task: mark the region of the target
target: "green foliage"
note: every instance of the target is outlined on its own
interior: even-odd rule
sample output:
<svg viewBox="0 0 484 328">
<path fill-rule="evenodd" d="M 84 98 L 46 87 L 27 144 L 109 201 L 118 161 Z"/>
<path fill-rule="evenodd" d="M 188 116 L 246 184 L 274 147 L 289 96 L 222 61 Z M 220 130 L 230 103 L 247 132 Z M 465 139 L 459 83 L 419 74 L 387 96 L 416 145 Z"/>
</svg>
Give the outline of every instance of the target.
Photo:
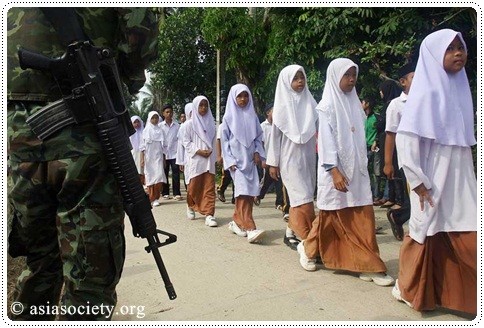
<svg viewBox="0 0 484 328">
<path fill-rule="evenodd" d="M 200 32 L 204 8 L 181 8 L 173 11 L 165 18 L 164 23 L 160 28 L 159 45 L 159 57 L 149 70 L 153 73 L 152 80 L 153 93 L 159 97 L 161 104 L 172 103 L 176 112 L 181 112 L 186 104 L 198 95 L 206 95 L 214 108 L 215 100 L 215 86 L 216 72 L 215 61 L 216 57 L 214 48 L 206 42 Z"/>
<path fill-rule="evenodd" d="M 308 86 L 317 100 L 321 98 L 327 67 L 331 60 L 340 57 L 350 58 L 359 65 L 359 75 L 357 89 L 360 95 L 378 97 L 378 87 L 383 78 L 397 78 L 396 73 L 400 66 L 411 60 L 417 60 L 419 46 L 424 37 L 436 29 L 451 28 L 462 32 L 467 43 L 469 54 L 467 69 L 474 95 L 477 89 L 477 32 L 476 28 L 477 14 L 473 8 L 439 7 L 337 7 L 245 8 L 191 8 L 175 10 L 166 20 L 160 40 L 161 45 L 157 74 L 162 74 L 164 81 L 177 78 L 168 74 L 184 76 L 191 89 L 199 90 L 202 82 L 209 82 L 204 88 L 210 88 L 215 91 L 215 60 L 210 60 L 212 78 L 201 81 L 192 75 L 194 71 L 205 71 L 209 65 L 209 61 L 192 60 L 201 50 L 192 52 L 182 47 L 187 52 L 178 52 L 168 59 L 179 43 L 192 45 L 199 40 L 208 43 L 207 49 L 219 49 L 224 60 L 222 74 L 227 74 L 221 89 L 227 89 L 235 82 L 245 83 L 251 88 L 258 110 L 273 99 L 278 74 L 283 67 L 290 64 L 299 64 L 305 68 L 308 79 Z M 183 84 L 165 84 L 161 90 L 183 90 Z M 185 41 L 190 36 L 190 42 Z"/>
<path fill-rule="evenodd" d="M 133 102 L 129 108 L 130 117 L 135 115 L 140 116 L 140 117 L 145 123 L 147 121 L 148 113 L 153 110 L 152 98 L 146 97 L 141 100 L 140 104 L 134 103 Z"/>
<path fill-rule="evenodd" d="M 133 103 L 136 99 L 136 95 L 134 95 L 130 94 L 126 85 L 124 84 L 122 84 L 122 91 L 123 95 L 126 105 L 127 108 L 130 108 Z"/>
<path fill-rule="evenodd" d="M 142 99 L 141 106 L 141 110 L 145 110 L 147 108 L 149 112 L 152 110 L 156 110 L 160 111 L 164 104 L 167 103 L 163 97 L 162 93 L 154 87 L 152 83 L 145 83 L 144 88 L 140 90 L 138 97 Z"/>
<path fill-rule="evenodd" d="M 202 26 L 202 31 L 204 38 L 216 48 L 220 50 L 225 59 L 225 66 L 223 69 L 235 72 L 235 82 L 247 84 L 256 98 L 256 104 L 258 104 L 259 93 L 257 87 L 259 81 L 263 78 L 264 66 L 262 60 L 267 50 L 267 39 L 266 32 L 264 28 L 264 8 L 206 8 Z M 227 85 L 223 87 L 228 90 L 231 85 Z"/>
</svg>

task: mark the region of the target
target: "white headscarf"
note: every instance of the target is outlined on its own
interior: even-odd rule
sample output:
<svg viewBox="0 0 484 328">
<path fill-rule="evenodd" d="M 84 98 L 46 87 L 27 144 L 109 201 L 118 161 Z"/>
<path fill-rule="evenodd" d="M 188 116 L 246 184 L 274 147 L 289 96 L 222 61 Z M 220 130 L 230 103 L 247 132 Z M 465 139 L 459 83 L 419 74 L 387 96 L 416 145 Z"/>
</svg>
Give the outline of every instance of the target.
<svg viewBox="0 0 484 328">
<path fill-rule="evenodd" d="M 198 96 L 193 99 L 193 108 L 192 112 L 193 128 L 195 132 L 210 149 L 214 148 L 213 147 L 213 142 L 215 135 L 216 129 L 213 115 L 211 111 L 208 99 L 204 96 Z M 208 112 L 203 116 L 200 115 L 198 109 L 199 105 L 202 100 L 206 100 L 208 104 Z"/>
<path fill-rule="evenodd" d="M 134 151 L 139 151 L 142 139 L 143 132 L 144 128 L 144 123 L 140 117 L 136 115 L 135 115 L 131 117 L 131 122 L 133 123 L 137 120 L 139 121 L 140 125 L 136 130 L 135 128 L 135 133 L 130 136 L 130 140 L 132 147 Z"/>
<path fill-rule="evenodd" d="M 248 148 L 257 137 L 262 134 L 262 131 L 259 120 L 256 114 L 251 93 L 248 87 L 243 84 L 235 84 L 230 90 L 226 105 L 225 113 L 223 120 L 234 136 L 244 147 Z M 246 107 L 242 108 L 237 105 L 236 97 L 244 91 L 248 93 L 249 97 L 249 101 Z"/>
<path fill-rule="evenodd" d="M 191 118 L 193 107 L 193 103 L 190 102 L 185 105 L 184 111 L 186 118 L 186 120 L 192 119 Z"/>
<path fill-rule="evenodd" d="M 160 115 L 155 111 L 150 111 L 148 115 L 148 119 L 147 120 L 145 129 L 143 131 L 143 140 L 144 138 L 147 142 L 158 141 L 163 141 L 164 139 L 162 128 L 158 125 L 160 124 L 155 125 L 151 123 L 151 119 L 154 115 L 158 115 L 160 118 Z"/>
<path fill-rule="evenodd" d="M 297 72 L 300 71 L 306 76 L 305 72 L 303 67 L 298 65 L 290 65 L 281 70 L 278 79 L 275 94 L 273 113 L 273 124 L 277 126 L 292 142 L 299 144 L 305 144 L 316 134 L 316 123 L 317 117 L 315 109 L 317 104 L 309 90 L 306 83 L 305 87 L 301 93 L 294 91 L 291 86 L 292 81 Z"/>
<path fill-rule="evenodd" d="M 474 133 L 474 121 L 473 104 L 468 79 L 464 68 L 455 74 L 447 73 L 442 66 L 446 50 L 457 35 L 467 51 L 464 41 L 460 32 L 449 29 L 444 29 L 432 33 L 425 38 L 421 44 L 419 57 L 411 87 L 398 130 L 413 133 L 419 136 L 435 140 L 435 142 L 444 145 L 471 146 L 476 144 Z"/>
<path fill-rule="evenodd" d="M 356 168 L 364 175 L 368 175 L 367 164 L 366 144 L 364 127 L 365 115 L 363 110 L 361 110 L 361 103 L 354 87 L 350 93 L 343 92 L 340 87 L 340 82 L 343 76 L 351 67 L 355 67 L 358 75 L 358 65 L 349 59 L 345 58 L 339 58 L 332 61 L 328 67 L 327 71 L 326 80 L 321 100 L 317 107 L 317 109 L 323 112 L 333 132 L 335 140 L 340 163 L 346 177 L 351 179 L 355 170 L 356 156 L 360 167 Z"/>
</svg>

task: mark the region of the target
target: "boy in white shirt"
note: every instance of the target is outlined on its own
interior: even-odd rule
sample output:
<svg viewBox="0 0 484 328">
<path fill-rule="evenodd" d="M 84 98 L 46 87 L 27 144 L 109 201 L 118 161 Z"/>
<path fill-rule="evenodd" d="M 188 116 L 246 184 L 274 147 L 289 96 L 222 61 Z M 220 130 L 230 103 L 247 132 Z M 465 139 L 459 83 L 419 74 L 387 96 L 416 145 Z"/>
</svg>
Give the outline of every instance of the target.
<svg viewBox="0 0 484 328">
<path fill-rule="evenodd" d="M 385 156 L 385 165 L 383 171 L 389 180 L 395 180 L 395 185 L 396 193 L 401 195 L 398 198 L 402 199 L 402 204 L 396 204 L 387 211 L 387 217 L 391 225 L 392 231 L 397 240 L 403 240 L 404 233 L 403 224 L 410 218 L 410 201 L 407 189 L 405 176 L 403 170 L 399 169 L 395 147 L 395 142 L 396 134 L 401 118 L 414 75 L 415 67 L 416 63 L 408 63 L 400 68 L 399 73 L 399 82 L 403 90 L 400 96 L 392 100 L 387 108 L 386 121 Z"/>
<path fill-rule="evenodd" d="M 178 141 L 179 124 L 173 120 L 173 108 L 170 104 L 163 106 L 162 115 L 164 119 L 160 124 L 161 127 L 165 136 L 165 147 L 164 152 L 166 160 L 164 169 L 165 175 L 167 179 L 167 183 L 163 186 L 162 195 L 164 199 L 169 199 L 169 190 L 170 186 L 168 182 L 170 167 L 172 172 L 172 181 L 173 197 L 177 200 L 182 200 L 180 189 L 180 173 L 178 165 L 176 164 L 176 160 Z"/>
</svg>

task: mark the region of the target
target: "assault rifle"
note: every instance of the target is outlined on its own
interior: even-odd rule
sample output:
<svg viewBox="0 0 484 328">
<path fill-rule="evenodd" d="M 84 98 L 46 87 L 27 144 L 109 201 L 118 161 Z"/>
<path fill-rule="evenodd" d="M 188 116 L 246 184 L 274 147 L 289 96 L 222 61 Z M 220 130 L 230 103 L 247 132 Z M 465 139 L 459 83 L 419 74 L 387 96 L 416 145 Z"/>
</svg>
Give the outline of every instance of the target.
<svg viewBox="0 0 484 328">
<path fill-rule="evenodd" d="M 144 249 L 153 255 L 164 282 L 168 296 L 172 300 L 177 297 L 159 252 L 158 248 L 176 241 L 175 235 L 157 229 L 148 197 L 144 191 L 130 150 L 129 136 L 134 130 L 131 124 L 122 93 L 121 83 L 113 53 L 107 48 L 96 47 L 88 41 L 78 41 L 68 45 L 66 53 L 62 57 L 53 59 L 40 54 L 23 49 L 19 50 L 18 55 L 22 70 L 29 68 L 42 71 L 51 72 L 61 87 L 63 98 L 43 108 L 29 118 L 27 122 L 39 139 L 46 139 L 55 132 L 67 125 L 91 122 L 95 124 L 101 144 L 110 168 L 120 187 L 124 208 L 131 222 L 134 236 L 148 239 L 148 246 Z M 169 237 L 161 243 L 158 234 Z"/>
</svg>

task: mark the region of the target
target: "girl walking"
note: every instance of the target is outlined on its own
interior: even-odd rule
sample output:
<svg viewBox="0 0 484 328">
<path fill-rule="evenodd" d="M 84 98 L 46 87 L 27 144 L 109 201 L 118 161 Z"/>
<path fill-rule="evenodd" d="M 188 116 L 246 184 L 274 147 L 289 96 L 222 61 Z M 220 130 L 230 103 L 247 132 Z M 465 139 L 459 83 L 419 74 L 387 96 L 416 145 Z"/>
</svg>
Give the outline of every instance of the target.
<svg viewBox="0 0 484 328">
<path fill-rule="evenodd" d="M 262 142 L 262 130 L 254 108 L 251 94 L 249 88 L 243 84 L 236 84 L 230 90 L 226 106 L 226 110 L 223 120 L 221 138 L 223 163 L 225 170 L 229 170 L 235 186 L 235 208 L 233 216 L 233 221 L 229 223 L 229 230 L 240 236 L 247 236 L 249 242 L 254 243 L 262 238 L 264 230 L 257 229 L 253 217 L 254 197 L 259 196 L 259 178 L 257 167 L 265 157 L 265 153 Z"/>
<path fill-rule="evenodd" d="M 131 117 L 131 121 L 134 129 L 135 129 L 135 133 L 130 136 L 130 140 L 132 148 L 131 152 L 142 184 L 145 185 L 144 172 L 144 168 L 141 164 L 141 153 L 142 155 L 141 147 L 143 139 L 144 124 L 142 120 L 139 116 L 136 115 Z"/>
<path fill-rule="evenodd" d="M 405 236 L 400 250 L 399 275 L 392 293 L 395 298 L 404 301 L 418 311 L 432 310 L 439 306 L 474 314 L 477 309 L 477 186 L 471 149 L 475 145 L 473 104 L 469 84 L 464 67 L 467 60 L 467 49 L 461 33 L 448 29 L 443 29 L 430 34 L 423 40 L 412 84 L 396 137 L 399 164 L 403 167 L 410 188 L 411 214 L 409 222 L 409 234 Z"/>
<path fill-rule="evenodd" d="M 284 240 L 287 245 L 295 250 L 299 241 L 296 236 L 305 240 L 310 230 L 315 216 L 313 203 L 316 177 L 316 135 L 317 117 L 315 109 L 317 104 L 306 85 L 306 75 L 302 66 L 296 65 L 289 65 L 281 71 L 278 78 L 273 109 L 273 119 L 272 130 L 268 147 L 266 164 L 270 166 L 269 170 L 271 177 L 275 180 L 282 178 L 290 201 L 289 220 Z"/>
<path fill-rule="evenodd" d="M 301 264 L 307 271 L 316 271 L 315 256 L 320 255 L 326 268 L 338 270 L 343 270 L 360 273 L 359 278 L 383 286 L 393 285 L 394 279 L 386 274 L 387 269 L 380 257 L 375 235 L 375 221 L 369 175 L 367 167 L 367 157 L 364 124 L 365 116 L 355 89 L 358 72 L 358 66 L 348 58 L 339 58 L 332 61 L 327 70 L 326 80 L 321 102 L 317 106 L 319 113 L 319 144 L 318 189 L 317 204 L 320 211 L 307 238 L 297 246 Z"/>
<path fill-rule="evenodd" d="M 185 122 L 185 132 L 183 138 L 183 144 L 186 150 L 185 167 L 186 179 L 188 187 L 187 194 L 187 218 L 194 220 L 196 211 L 205 216 L 205 224 L 210 227 L 217 227 L 217 222 L 214 217 L 215 209 L 215 163 L 216 159 L 215 148 L 215 134 L 216 130 L 213 116 L 210 109 L 208 99 L 204 96 L 198 96 L 193 99 L 192 119 Z"/>
<path fill-rule="evenodd" d="M 147 187 L 149 198 L 153 206 L 155 207 L 160 205 L 159 200 L 161 193 L 163 183 L 166 183 L 166 177 L 164 171 L 164 162 L 165 160 L 163 152 L 164 142 L 164 135 L 159 123 L 160 115 L 155 111 L 151 111 L 148 115 L 146 127 L 143 131 L 143 137 L 141 161 L 144 167 L 145 177 L 145 182 Z"/>
</svg>

